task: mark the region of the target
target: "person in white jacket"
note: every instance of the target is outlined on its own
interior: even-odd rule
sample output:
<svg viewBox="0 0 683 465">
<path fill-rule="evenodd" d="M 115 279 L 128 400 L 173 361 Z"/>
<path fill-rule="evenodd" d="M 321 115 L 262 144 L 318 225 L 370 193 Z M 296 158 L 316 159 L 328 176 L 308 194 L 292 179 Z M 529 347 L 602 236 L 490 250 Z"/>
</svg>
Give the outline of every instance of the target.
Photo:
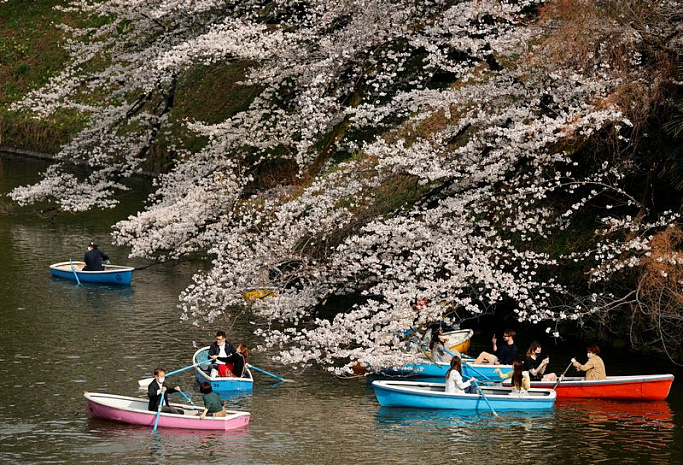
<svg viewBox="0 0 683 465">
<path fill-rule="evenodd" d="M 454 393 L 459 394 L 466 393 L 466 389 L 472 385 L 474 378 L 471 378 L 467 381 L 463 383 L 461 363 L 462 364 L 460 357 L 452 357 L 450 367 L 446 374 L 446 382 L 445 393 Z"/>
</svg>

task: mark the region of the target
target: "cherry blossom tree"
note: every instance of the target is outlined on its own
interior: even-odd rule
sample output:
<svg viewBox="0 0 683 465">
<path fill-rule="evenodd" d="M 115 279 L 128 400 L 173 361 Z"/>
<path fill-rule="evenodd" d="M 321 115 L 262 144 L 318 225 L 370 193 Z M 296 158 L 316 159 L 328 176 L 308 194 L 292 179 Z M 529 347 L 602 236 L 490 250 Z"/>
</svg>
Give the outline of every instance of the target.
<svg viewBox="0 0 683 465">
<path fill-rule="evenodd" d="M 327 2 L 316 0 L 236 1 L 196 0 L 71 2 L 67 11 L 102 18 L 97 27 L 71 30 L 67 46 L 73 58 L 65 70 L 14 107 L 41 117 L 63 108 L 88 115 L 89 125 L 59 153 L 62 162 L 50 168 L 38 184 L 16 188 L 11 197 L 22 204 L 49 199 L 68 211 L 112 207 L 125 178 L 141 172 L 152 145 L 163 135 L 173 145 L 170 125 L 179 78 L 194 67 L 247 62 L 250 70 L 241 85 L 259 91 L 248 107 L 215 124 L 189 120 L 186 127 L 209 140 L 203 149 L 194 152 L 174 146 L 175 165 L 161 176 L 145 210 L 114 226 L 114 242 L 131 247 L 131 256 L 167 261 L 205 250 L 214 257 L 210 271 L 199 273 L 180 297 L 183 319 L 199 322 L 226 318 L 246 304 L 261 323 L 257 332 L 282 362 L 297 365 L 318 363 L 341 375 L 357 362 L 373 368 L 405 361 L 411 342 L 402 337 L 405 330 L 437 321 L 447 312 L 462 321 L 504 306 L 521 322 L 543 325 L 556 337 L 564 321 L 577 322 L 614 311 L 625 296 L 609 288 L 613 278 L 650 260 L 655 234 L 677 229 L 678 212 L 656 210 L 629 190 L 638 148 L 626 151 L 644 130 L 622 96 L 631 87 L 651 96 L 674 84 L 672 72 L 643 57 L 646 50 L 681 50 L 681 31 L 674 26 L 680 1 L 651 2 L 650 15 L 580 24 L 589 39 L 560 55 L 558 38 L 570 36 L 560 2 L 529 0 L 444 1 L 380 0 Z M 253 192 L 257 171 L 295 165 L 296 177 L 283 176 L 268 190 Z M 560 246 L 589 216 L 593 222 L 585 244 Z M 326 303 L 344 295 L 356 295 L 357 304 L 328 313 Z M 275 287 L 276 294 L 245 304 L 244 290 Z M 93 171 L 85 180 L 68 171 L 69 163 L 86 163 Z M 431 303 L 417 316 L 409 303 L 416 295 L 429 297 Z M 570 268 L 583 277 L 579 286 L 561 280 Z M 598 16 L 611 6 L 579 1 Z M 616 148 L 599 156 L 591 148 L 608 145 Z M 675 250 L 668 255 L 680 266 Z"/>
</svg>

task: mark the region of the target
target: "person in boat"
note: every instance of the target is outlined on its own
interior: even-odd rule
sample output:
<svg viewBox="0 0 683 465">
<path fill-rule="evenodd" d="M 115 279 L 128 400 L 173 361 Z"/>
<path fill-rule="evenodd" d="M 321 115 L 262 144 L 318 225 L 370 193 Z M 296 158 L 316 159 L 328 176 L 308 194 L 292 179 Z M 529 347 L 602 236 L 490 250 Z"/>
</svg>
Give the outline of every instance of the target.
<svg viewBox="0 0 683 465">
<path fill-rule="evenodd" d="M 530 375 L 528 371 L 524 370 L 524 363 L 519 360 L 515 360 L 512 364 L 513 370 L 503 374 L 499 368 L 497 368 L 493 372 L 498 374 L 500 378 L 504 380 L 508 378 L 512 378 L 512 389 L 509 395 L 523 396 L 528 395 L 528 390 L 530 387 Z"/>
<path fill-rule="evenodd" d="M 431 337 L 429 345 L 430 352 L 433 359 L 438 362 L 445 360 L 446 356 L 445 348 L 445 344 L 448 339 L 444 334 L 442 327 L 438 324 L 436 324 L 431 327 Z"/>
<path fill-rule="evenodd" d="M 104 271 L 103 262 L 109 263 L 109 256 L 105 253 L 99 250 L 97 244 L 91 241 L 85 254 L 84 259 L 85 265 L 82 271 Z"/>
<path fill-rule="evenodd" d="M 597 345 L 591 345 L 587 347 L 587 355 L 588 359 L 586 364 L 580 364 L 575 358 L 571 358 L 571 362 L 576 369 L 582 371 L 586 372 L 585 377 L 586 380 L 603 380 L 607 378 L 605 366 L 601 357 L 599 356 L 600 350 Z"/>
<path fill-rule="evenodd" d="M 167 413 L 184 414 L 184 410 L 175 407 L 171 407 L 169 403 L 168 396 L 170 393 L 180 392 L 180 388 L 178 386 L 170 387 L 166 384 L 165 379 L 166 370 L 158 368 L 154 371 L 154 380 L 148 385 L 148 395 L 149 401 L 148 406 L 148 410 L 157 412 L 161 398 L 161 394 L 164 393 L 164 404 L 161 411 Z"/>
<path fill-rule="evenodd" d="M 207 416 L 214 417 L 224 417 L 227 415 L 224 403 L 220 398 L 220 396 L 212 390 L 211 384 L 207 382 L 202 382 L 200 386 L 200 391 L 202 394 L 202 398 L 205 407 L 203 412 L 199 413 L 200 418 L 203 419 Z"/>
<path fill-rule="evenodd" d="M 230 358 L 232 365 L 232 376 L 237 377 L 244 377 L 246 370 L 246 366 L 249 355 L 249 350 L 247 346 L 243 344 L 239 344 L 234 354 Z"/>
<path fill-rule="evenodd" d="M 225 332 L 219 329 L 216 334 L 214 342 L 210 345 L 208 354 L 213 363 L 209 364 L 207 368 L 207 371 L 217 370 L 220 376 L 228 376 L 228 372 L 233 370 L 233 366 L 232 357 L 235 352 L 235 348 L 231 342 L 227 340 L 227 336 Z"/>
<path fill-rule="evenodd" d="M 541 344 L 534 340 L 530 345 L 527 351 L 524 363 L 524 369 L 529 372 L 531 381 L 554 381 L 558 378 L 555 373 L 546 373 L 547 367 L 549 363 L 549 357 L 541 358 L 542 349 Z"/>
<path fill-rule="evenodd" d="M 517 353 L 517 348 L 514 341 L 516 334 L 514 330 L 506 329 L 503 334 L 504 343 L 499 346 L 497 344 L 497 339 L 495 334 L 493 335 L 492 340 L 493 353 L 491 353 L 484 351 L 479 354 L 473 363 L 476 364 L 488 363 L 493 364 L 501 364 L 508 365 L 513 363 Z"/>
<path fill-rule="evenodd" d="M 455 356 L 451 358 L 450 367 L 445 376 L 446 380 L 445 387 L 445 392 L 457 394 L 470 393 L 474 387 L 473 383 L 475 379 L 474 377 L 470 378 L 468 381 L 464 382 L 462 376 L 462 363 L 460 357 Z"/>
</svg>

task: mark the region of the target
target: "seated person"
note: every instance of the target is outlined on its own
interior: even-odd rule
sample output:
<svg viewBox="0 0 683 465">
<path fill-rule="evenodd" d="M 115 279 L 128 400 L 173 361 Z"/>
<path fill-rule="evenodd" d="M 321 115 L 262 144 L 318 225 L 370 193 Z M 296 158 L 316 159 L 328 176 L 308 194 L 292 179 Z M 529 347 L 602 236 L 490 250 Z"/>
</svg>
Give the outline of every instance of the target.
<svg viewBox="0 0 683 465">
<path fill-rule="evenodd" d="M 574 358 L 570 359 L 573 365 L 577 370 L 586 371 L 585 380 L 603 380 L 607 378 L 605 366 L 601 357 L 599 356 L 600 350 L 597 345 L 592 345 L 587 348 L 587 355 L 588 359 L 586 364 L 581 364 Z"/>
<path fill-rule="evenodd" d="M 446 357 L 445 346 L 444 344 L 448 341 L 447 337 L 443 333 L 443 329 L 437 324 L 431 327 L 431 337 L 429 345 L 430 352 L 433 359 L 438 362 L 445 361 Z"/>
<path fill-rule="evenodd" d="M 549 356 L 541 360 L 541 355 L 542 349 L 540 344 L 536 341 L 531 343 L 531 344 L 526 354 L 526 358 L 524 362 L 524 367 L 529 373 L 532 381 L 554 381 L 558 378 L 555 373 L 546 373 L 546 370 L 549 363 Z"/>
<path fill-rule="evenodd" d="M 84 262 L 85 264 L 82 271 L 104 271 L 105 267 L 103 266 L 103 262 L 109 263 L 109 256 L 105 253 L 99 250 L 97 245 L 92 241 L 89 245 L 84 257 Z"/>
<path fill-rule="evenodd" d="M 200 386 L 200 390 L 205 407 L 204 411 L 198 414 L 202 420 L 207 416 L 220 417 L 224 417 L 227 415 L 224 404 L 217 393 L 212 391 L 211 384 L 207 382 L 203 382 Z"/>
<path fill-rule="evenodd" d="M 503 334 L 504 343 L 499 348 L 497 345 L 497 339 L 494 333 L 492 339 L 493 353 L 489 353 L 484 351 L 480 353 L 473 363 L 476 364 L 480 364 L 484 363 L 510 365 L 515 359 L 517 349 L 514 340 L 516 334 L 514 330 L 506 329 Z"/>
<path fill-rule="evenodd" d="M 503 374 L 499 368 L 494 369 L 494 373 L 497 373 L 500 377 L 502 379 L 512 378 L 512 389 L 509 395 L 518 396 L 523 396 L 528 395 L 528 390 L 530 387 L 530 381 L 529 372 L 524 369 L 524 363 L 516 359 L 512 364 L 513 370 Z"/>
<path fill-rule="evenodd" d="M 450 364 L 450 367 L 445 376 L 446 380 L 445 391 L 447 393 L 461 394 L 468 393 L 473 393 L 472 390 L 474 388 L 473 377 L 463 383 L 462 374 L 462 363 L 460 357 L 452 357 Z"/>
<path fill-rule="evenodd" d="M 214 342 L 210 345 L 208 355 L 213 361 L 206 369 L 207 373 L 213 370 L 219 370 L 219 366 L 231 363 L 232 356 L 235 352 L 233 344 L 227 340 L 227 334 L 223 331 L 217 331 Z M 225 366 L 220 370 L 225 372 Z"/>
<path fill-rule="evenodd" d="M 232 365 L 231 376 L 238 377 L 243 377 L 246 372 L 246 367 L 249 354 L 249 350 L 245 344 L 239 344 L 236 351 L 230 358 L 230 362 Z"/>
<path fill-rule="evenodd" d="M 149 401 L 148 406 L 148 410 L 153 411 L 158 411 L 162 393 L 164 393 L 164 404 L 161 410 L 162 412 L 167 413 L 184 414 L 184 410 L 179 408 L 170 406 L 168 398 L 168 394 L 180 392 L 180 388 L 177 386 L 170 388 L 165 382 L 165 370 L 159 368 L 154 371 L 154 380 L 148 385 L 148 395 Z"/>
</svg>

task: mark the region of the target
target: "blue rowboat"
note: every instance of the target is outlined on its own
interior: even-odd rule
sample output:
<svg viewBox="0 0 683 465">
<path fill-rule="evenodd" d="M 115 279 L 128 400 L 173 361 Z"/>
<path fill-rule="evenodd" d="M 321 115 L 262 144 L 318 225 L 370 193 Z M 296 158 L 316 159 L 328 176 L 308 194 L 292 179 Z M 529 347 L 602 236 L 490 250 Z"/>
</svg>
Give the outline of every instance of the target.
<svg viewBox="0 0 683 465">
<path fill-rule="evenodd" d="M 392 376 L 398 376 L 422 378 L 444 378 L 450 366 L 450 362 L 436 362 L 424 361 L 426 362 L 408 364 L 398 367 L 383 370 L 383 373 Z M 503 374 L 513 370 L 511 365 L 473 364 L 463 358 L 462 371 L 462 375 L 464 379 L 468 379 L 472 377 L 482 381 L 491 381 L 500 382 L 502 380 L 498 374 L 493 372 L 499 368 Z"/>
<path fill-rule="evenodd" d="M 240 378 L 234 377 L 212 377 L 199 366 L 195 366 L 195 377 L 200 383 L 207 382 L 211 383 L 212 390 L 220 395 L 231 395 L 237 392 L 251 392 L 253 388 L 253 379 L 251 371 L 245 367 L 245 376 Z M 193 357 L 193 364 L 198 364 L 209 359 L 208 353 L 209 351 L 209 345 L 196 351 Z M 206 368 L 206 364 L 203 366 Z"/>
<path fill-rule="evenodd" d="M 552 409 L 556 398 L 556 392 L 551 389 L 529 389 L 528 395 L 522 396 L 511 394 L 513 389 L 501 386 L 479 387 L 485 393 L 485 398 L 480 394 L 457 394 L 445 392 L 445 383 L 435 383 L 389 380 L 377 380 L 371 383 L 380 406 L 387 407 L 399 407 L 433 409 L 462 410 L 476 410 L 484 412 L 494 411 L 532 411 Z"/>
<path fill-rule="evenodd" d="M 104 265 L 104 271 L 81 271 L 85 264 L 83 261 L 75 261 L 71 262 L 67 261 L 50 265 L 50 271 L 52 275 L 57 277 L 81 282 L 105 284 L 124 285 L 129 285 L 131 284 L 134 267 L 121 266 L 117 265 Z M 76 278 L 77 274 L 78 280 Z"/>
</svg>

